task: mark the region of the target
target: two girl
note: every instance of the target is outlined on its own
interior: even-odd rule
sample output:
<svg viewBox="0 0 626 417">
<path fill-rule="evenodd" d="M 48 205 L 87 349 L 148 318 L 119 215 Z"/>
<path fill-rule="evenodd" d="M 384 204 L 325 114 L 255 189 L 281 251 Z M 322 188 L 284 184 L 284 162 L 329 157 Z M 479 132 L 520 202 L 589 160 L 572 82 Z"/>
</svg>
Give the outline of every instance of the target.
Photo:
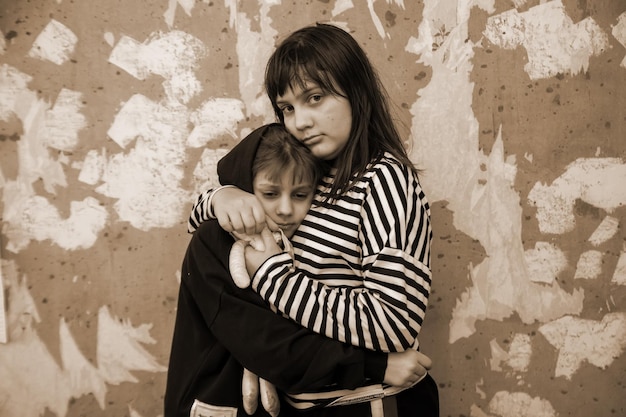
<svg viewBox="0 0 626 417">
<path fill-rule="evenodd" d="M 295 321 L 316 332 L 342 342 L 375 351 L 390 352 L 417 350 L 419 331 L 424 318 L 431 284 L 430 247 L 432 236 L 429 205 L 419 183 L 417 172 L 407 155 L 403 142 L 393 123 L 385 92 L 365 53 L 348 33 L 332 25 L 320 24 L 298 30 L 283 41 L 271 57 L 266 70 L 266 90 L 278 119 L 293 136 L 306 145 L 314 156 L 327 162 L 331 169 L 319 183 L 311 209 L 292 238 L 294 258 L 281 252 L 265 226 L 276 226 L 268 222 L 258 199 L 246 191 L 231 187 L 209 191 L 200 197 L 190 220 L 190 230 L 206 219 L 215 217 L 225 231 L 251 234 L 263 231 L 265 238 L 265 251 L 247 251 L 248 270 L 252 273 L 252 287 L 264 300 Z M 418 383 L 424 373 L 417 372 L 405 382 L 385 380 L 393 385 L 411 386 L 396 396 L 398 416 L 438 416 L 438 397 L 436 384 L 429 375 Z M 288 410 L 299 410 L 324 401 L 330 394 L 324 393 L 317 398 L 311 394 L 290 396 Z M 330 415 L 334 411 L 320 411 L 321 415 Z"/>
</svg>

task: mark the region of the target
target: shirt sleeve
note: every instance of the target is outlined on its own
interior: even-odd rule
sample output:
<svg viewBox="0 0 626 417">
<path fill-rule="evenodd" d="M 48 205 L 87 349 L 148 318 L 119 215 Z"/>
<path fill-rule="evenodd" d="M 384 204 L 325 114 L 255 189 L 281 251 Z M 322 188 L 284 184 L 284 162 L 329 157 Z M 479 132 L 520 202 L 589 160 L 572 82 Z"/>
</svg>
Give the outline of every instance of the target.
<svg viewBox="0 0 626 417">
<path fill-rule="evenodd" d="M 402 351 L 408 348 L 418 348 L 418 336 L 424 317 L 431 286 L 430 245 L 432 238 L 429 207 L 415 174 L 409 169 L 398 164 L 388 163 L 382 165 L 368 183 L 367 190 L 360 212 L 359 246 L 356 250 L 361 251 L 360 264 L 356 268 L 363 284 L 356 286 L 330 286 L 298 269 L 288 254 L 280 254 L 268 259 L 254 275 L 251 285 L 263 298 L 287 316 L 318 333 L 353 345 L 381 351 Z"/>
<path fill-rule="evenodd" d="M 203 224 L 193 236 L 183 263 L 181 285 L 186 285 L 208 328 L 219 342 L 246 368 L 274 384 L 284 391 L 292 393 L 314 391 L 333 384 L 340 388 L 351 389 L 370 383 L 380 383 L 383 379 L 387 361 L 387 354 L 356 348 L 319 335 L 271 311 L 262 299 L 250 289 L 239 289 L 232 282 L 227 267 L 228 250 L 232 241 L 215 220 Z"/>
<path fill-rule="evenodd" d="M 188 220 L 188 233 L 192 233 L 199 228 L 200 224 L 205 221 L 212 219 L 211 200 L 213 189 L 209 189 L 199 195 L 193 207 Z"/>
</svg>

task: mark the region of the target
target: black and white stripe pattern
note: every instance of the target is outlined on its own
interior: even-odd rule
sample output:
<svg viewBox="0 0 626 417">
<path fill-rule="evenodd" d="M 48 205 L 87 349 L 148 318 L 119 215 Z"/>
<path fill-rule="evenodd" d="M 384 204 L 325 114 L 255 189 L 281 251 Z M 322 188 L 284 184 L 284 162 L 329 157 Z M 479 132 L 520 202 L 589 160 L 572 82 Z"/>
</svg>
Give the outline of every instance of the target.
<svg viewBox="0 0 626 417">
<path fill-rule="evenodd" d="M 368 169 L 361 179 L 346 193 L 331 203 L 323 201 L 333 177 L 327 177 L 318 190 L 314 205 L 293 238 L 295 261 L 286 254 L 274 256 L 260 268 L 253 278 L 252 287 L 267 301 L 287 316 L 318 333 L 354 345 L 380 351 L 398 351 L 418 347 L 418 335 L 424 316 L 431 284 L 430 251 L 432 235 L 429 206 L 415 174 L 392 157 L 387 156 Z"/>
</svg>

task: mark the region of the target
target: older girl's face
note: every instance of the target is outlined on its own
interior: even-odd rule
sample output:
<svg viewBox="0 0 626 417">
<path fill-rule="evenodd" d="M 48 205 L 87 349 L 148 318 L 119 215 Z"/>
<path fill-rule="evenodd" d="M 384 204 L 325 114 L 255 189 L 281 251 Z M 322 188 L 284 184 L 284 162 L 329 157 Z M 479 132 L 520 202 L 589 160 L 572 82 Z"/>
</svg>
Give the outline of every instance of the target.
<svg viewBox="0 0 626 417">
<path fill-rule="evenodd" d="M 324 160 L 333 160 L 342 152 L 349 140 L 352 122 L 351 106 L 347 98 L 326 92 L 318 85 L 311 81 L 307 81 L 304 86 L 295 85 L 293 89 L 289 87 L 284 95 L 277 97 L 277 106 L 282 112 L 284 123 L 288 131 L 309 148 L 314 156 Z"/>
</svg>

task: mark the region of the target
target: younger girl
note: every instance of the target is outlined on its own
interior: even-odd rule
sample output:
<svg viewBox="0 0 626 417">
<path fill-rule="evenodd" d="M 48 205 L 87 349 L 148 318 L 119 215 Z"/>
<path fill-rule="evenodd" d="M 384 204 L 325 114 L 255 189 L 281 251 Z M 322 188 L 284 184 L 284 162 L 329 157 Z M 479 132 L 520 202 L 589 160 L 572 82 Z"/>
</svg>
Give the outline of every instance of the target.
<svg viewBox="0 0 626 417">
<path fill-rule="evenodd" d="M 423 375 L 424 371 L 417 363 L 423 355 L 413 352 L 385 354 L 351 347 L 314 333 L 271 311 L 252 289 L 238 289 L 232 281 L 228 269 L 228 258 L 234 239 L 213 220 L 204 223 L 193 235 L 183 261 L 174 332 L 170 356 L 164 404 L 164 417 L 180 417 L 217 415 L 242 417 L 246 415 L 242 401 L 242 376 L 244 367 L 272 382 L 281 390 L 292 392 L 319 390 L 330 384 L 342 388 L 354 388 L 370 382 L 385 382 L 401 384 L 416 372 Z M 306 147 L 299 143 L 279 124 L 271 124 L 257 129 L 237 144 L 218 164 L 218 175 L 222 183 L 231 184 L 256 193 L 265 212 L 289 234 L 307 213 L 319 175 L 319 164 Z M 341 408 L 347 415 L 359 416 L 359 404 Z M 253 415 L 260 417 L 269 416 L 259 405 Z M 286 410 L 280 416 L 289 416 Z"/>
</svg>

